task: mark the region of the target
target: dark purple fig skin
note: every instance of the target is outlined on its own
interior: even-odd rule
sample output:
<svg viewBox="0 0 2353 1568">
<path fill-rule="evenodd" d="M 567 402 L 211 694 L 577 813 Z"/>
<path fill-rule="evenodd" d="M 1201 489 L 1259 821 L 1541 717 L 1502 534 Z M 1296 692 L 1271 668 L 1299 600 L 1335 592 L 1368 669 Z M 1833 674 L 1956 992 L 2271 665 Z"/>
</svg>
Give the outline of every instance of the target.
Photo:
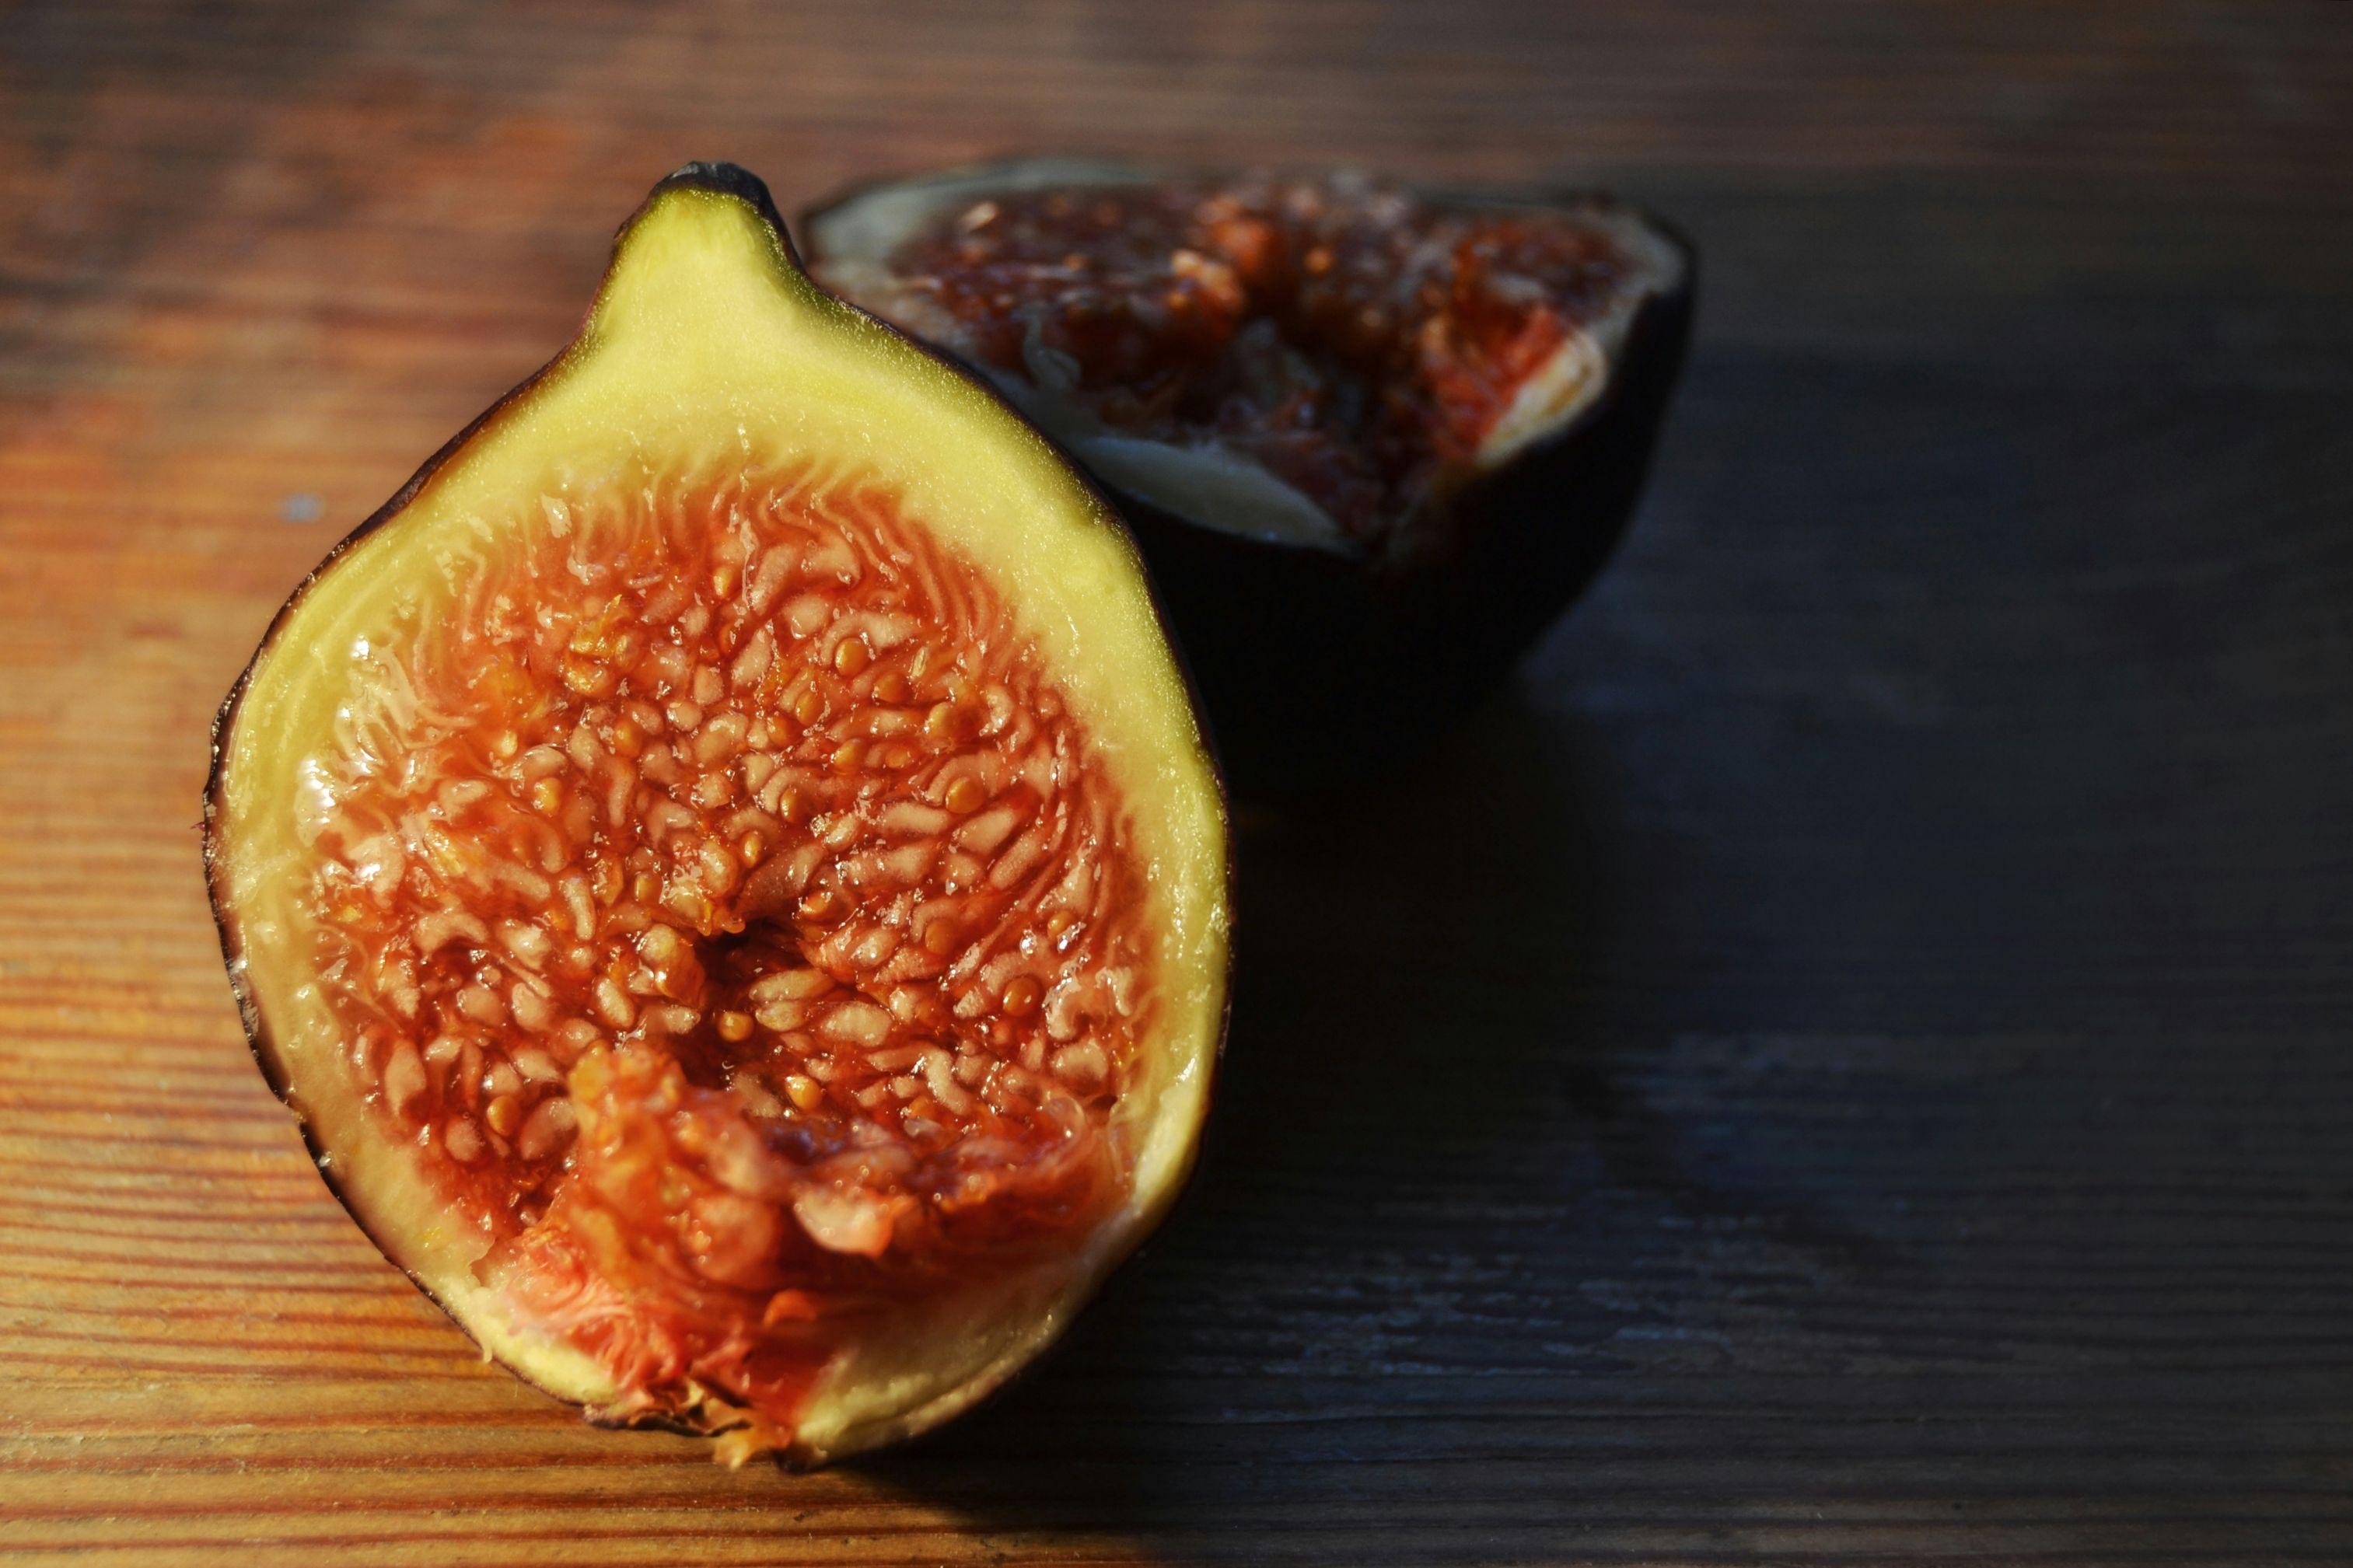
<svg viewBox="0 0 2353 1568">
<path fill-rule="evenodd" d="M 1678 252 L 1683 266 L 1673 289 L 1644 301 L 1630 326 L 1601 395 L 1567 423 L 1445 498 L 1427 526 L 1448 545 L 1406 563 L 1377 564 L 1324 550 L 1208 527 L 1146 500 L 1065 453 L 1116 506 L 1142 550 L 1161 605 L 1197 686 L 1230 792 L 1263 799 L 1332 789 L 1360 781 L 1434 740 L 1499 685 L 1544 630 L 1599 575 L 1630 523 L 1690 342 L 1698 260 L 1688 239 L 1647 213 L 1641 219 Z M 798 232 L 814 237 L 833 209 L 895 181 L 847 189 L 801 213 Z M 1483 198 L 1425 191 L 1438 205 Z M 1565 207 L 1590 198 L 1573 193 L 1550 198 Z M 825 261 L 810 237 L 812 263 Z"/>
</svg>

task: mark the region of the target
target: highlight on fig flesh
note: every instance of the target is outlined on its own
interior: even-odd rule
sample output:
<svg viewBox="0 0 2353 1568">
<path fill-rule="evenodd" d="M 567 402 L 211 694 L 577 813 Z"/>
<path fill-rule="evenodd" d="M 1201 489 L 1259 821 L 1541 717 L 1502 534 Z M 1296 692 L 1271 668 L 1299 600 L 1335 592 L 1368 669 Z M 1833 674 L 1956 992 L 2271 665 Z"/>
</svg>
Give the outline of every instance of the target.
<svg viewBox="0 0 2353 1568">
<path fill-rule="evenodd" d="M 1134 547 L 1099 496 L 1034 429 L 974 379 L 817 288 L 801 270 L 763 185 L 731 165 L 691 165 L 661 183 L 627 226 L 579 339 L 437 456 L 294 593 L 220 714 L 205 850 L 225 954 L 257 1056 L 346 1205 L 379 1245 L 500 1362 L 596 1419 L 723 1435 L 721 1453 L 819 1463 L 920 1432 L 971 1405 L 1038 1353 L 1164 1214 L 1193 1162 L 1226 1007 L 1229 858 L 1220 785 Z"/>
<path fill-rule="evenodd" d="M 894 181 L 849 192 L 803 216 L 814 275 L 830 289 L 977 369 L 1036 421 L 1111 495 L 1140 541 L 1237 787 L 1274 792 L 1346 782 L 1401 754 L 1482 694 L 1599 569 L 1631 516 L 1687 338 L 1696 266 L 1687 245 L 1651 216 L 1606 197 L 1471 195 L 1416 189 L 1352 175 L 1210 174 L 1050 157 Z"/>
</svg>

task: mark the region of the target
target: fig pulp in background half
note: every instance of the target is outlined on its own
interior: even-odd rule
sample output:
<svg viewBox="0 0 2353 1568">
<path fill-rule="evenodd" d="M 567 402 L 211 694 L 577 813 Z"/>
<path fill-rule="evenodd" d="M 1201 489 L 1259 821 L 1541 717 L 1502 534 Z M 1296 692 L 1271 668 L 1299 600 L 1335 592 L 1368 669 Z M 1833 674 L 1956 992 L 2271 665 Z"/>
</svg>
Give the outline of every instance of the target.
<svg viewBox="0 0 2353 1568">
<path fill-rule="evenodd" d="M 233 980 L 265 1072 L 303 1121 L 322 1169 L 379 1245 L 503 1363 L 602 1419 L 733 1433 L 725 1449 L 822 1461 L 920 1431 L 972 1404 L 1040 1350 L 1164 1212 L 1192 1162 L 1226 1005 L 1228 847 L 1219 787 L 1130 540 L 1050 445 L 973 380 L 808 282 L 758 181 L 727 165 L 693 165 L 662 183 L 625 229 L 578 341 L 444 450 L 295 593 L 222 711 L 206 816 L 211 888 Z"/>
<path fill-rule="evenodd" d="M 983 370 L 1111 493 L 1141 542 L 1233 778 L 1246 791 L 1336 784 L 1428 735 L 1490 686 L 1599 569 L 1630 518 L 1687 337 L 1695 271 L 1688 247 L 1639 211 L 1596 196 L 1521 201 L 1411 191 L 1354 178 L 1207 177 L 1068 159 L 1045 159 L 872 185 L 816 209 L 801 222 L 815 277 L 855 302 Z"/>
</svg>

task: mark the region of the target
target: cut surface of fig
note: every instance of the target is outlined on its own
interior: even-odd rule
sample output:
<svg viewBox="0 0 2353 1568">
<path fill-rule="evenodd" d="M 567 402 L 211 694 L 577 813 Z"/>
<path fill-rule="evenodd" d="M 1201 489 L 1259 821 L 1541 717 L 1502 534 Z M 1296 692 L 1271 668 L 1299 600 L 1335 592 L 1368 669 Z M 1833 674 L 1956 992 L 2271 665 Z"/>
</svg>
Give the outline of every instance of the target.
<svg viewBox="0 0 2353 1568">
<path fill-rule="evenodd" d="M 1377 557 L 1445 546 L 1445 495 L 1573 418 L 1599 396 L 1637 311 L 1683 281 L 1681 251 L 1634 212 L 1597 197 L 1551 204 L 1432 197 L 1350 174 L 1307 178 L 1181 175 L 1051 160 L 878 188 L 812 216 L 817 276 L 860 303 L 987 369 L 1048 429 L 1103 476 L 1202 524 Z"/>
<path fill-rule="evenodd" d="M 1043 1347 L 1166 1208 L 1192 1160 L 1225 1007 L 1227 848 L 1218 784 L 1131 545 L 1094 496 L 1024 423 L 967 379 L 807 284 L 756 181 L 700 165 L 665 182 L 628 226 L 581 340 L 444 453 L 296 594 L 223 712 L 206 827 L 216 909 L 255 1047 L 353 1213 L 494 1355 L 606 1420 L 671 1423 L 818 1462 L 921 1430 L 980 1398 Z"/>
<path fill-rule="evenodd" d="M 815 274 L 846 296 L 976 368 L 1055 437 L 1113 499 L 1140 542 L 1237 790 L 1263 796 L 1352 784 L 1408 754 L 1475 704 L 1601 569 L 1632 516 L 1688 340 L 1697 268 L 1689 247 L 1641 211 L 1603 197 L 1444 193 L 1353 176 L 1217 175 L 1054 157 L 894 180 L 849 192 L 804 216 Z"/>
</svg>

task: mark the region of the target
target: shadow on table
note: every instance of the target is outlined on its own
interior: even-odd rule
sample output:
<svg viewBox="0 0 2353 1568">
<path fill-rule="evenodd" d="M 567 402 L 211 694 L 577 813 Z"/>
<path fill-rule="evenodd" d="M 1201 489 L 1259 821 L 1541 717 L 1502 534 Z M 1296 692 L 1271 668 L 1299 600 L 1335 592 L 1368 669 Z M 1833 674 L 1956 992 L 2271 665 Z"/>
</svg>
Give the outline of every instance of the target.
<svg viewBox="0 0 2353 1568">
<path fill-rule="evenodd" d="M 1233 1022 L 1203 1168 L 1170 1225 L 1035 1372 L 982 1411 L 909 1449 L 860 1467 L 874 1484 L 959 1512 L 985 1541 L 1074 1534 L 1193 1557 L 1268 1561 L 1270 1527 L 1366 1519 L 1363 1489 L 1396 1472 L 1350 1460 L 1396 1458 L 1415 1431 L 1462 1451 L 1487 1414 L 1526 1404 L 1531 1387 L 1493 1366 L 1530 1349 L 1510 1339 L 1532 1317 L 1580 1331 L 1575 1293 L 1557 1215 L 1589 1192 L 1639 1188 L 1650 1208 L 1702 1218 L 1741 1207 L 1683 1169 L 1672 1124 L 1620 1087 L 1628 1064 L 1611 1042 L 1642 1035 L 1603 1026 L 1629 879 L 1634 877 L 1607 738 L 1513 700 L 1486 709 L 1438 755 L 1366 795 L 1240 814 L 1238 974 Z M 1493 1260 L 1533 1252 L 1546 1261 L 1518 1277 Z M 1597 1312 L 1583 1331 L 1604 1340 L 1614 1326 Z"/>
</svg>

